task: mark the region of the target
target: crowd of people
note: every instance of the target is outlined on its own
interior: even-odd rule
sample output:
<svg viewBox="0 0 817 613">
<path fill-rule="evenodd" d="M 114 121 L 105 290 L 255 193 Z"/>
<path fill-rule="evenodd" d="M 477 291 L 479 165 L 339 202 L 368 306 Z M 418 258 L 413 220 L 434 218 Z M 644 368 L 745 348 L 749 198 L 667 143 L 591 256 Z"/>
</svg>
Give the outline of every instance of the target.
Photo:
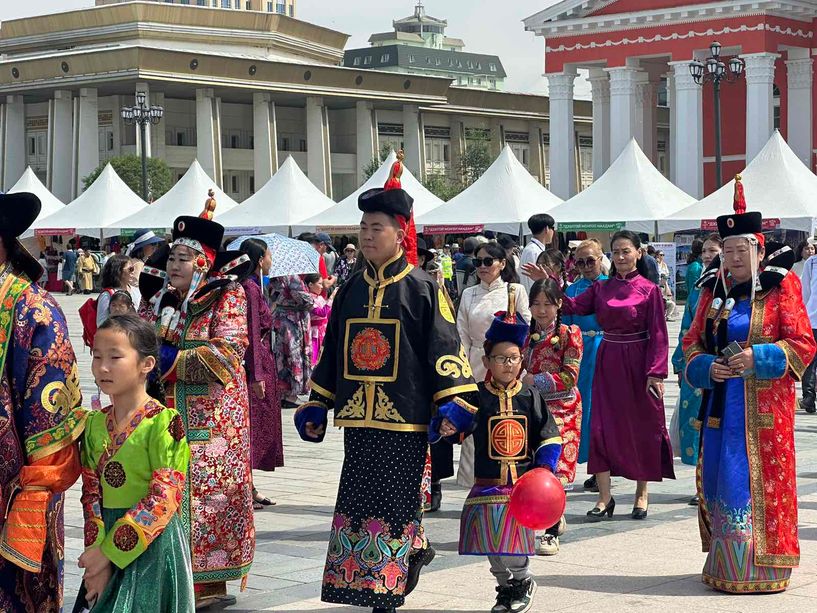
<svg viewBox="0 0 817 613">
<path fill-rule="evenodd" d="M 558 221 L 543 213 L 529 219 L 530 240 L 522 250 L 511 237 L 473 236 L 434 249 L 413 231 L 413 198 L 401 188 L 399 158 L 385 187 L 361 194 L 359 246 L 342 239 L 339 254 L 326 233 L 301 235 L 318 253 L 316 273 L 270 277 L 274 259 L 266 241 L 251 237 L 227 251 L 223 227 L 206 216 L 177 218 L 169 242 L 147 230 L 138 231 L 126 252 L 109 257 L 100 270 L 100 292 L 83 314 L 84 337 L 92 351 L 92 375 L 107 405 L 82 410 L 78 368 L 61 308 L 38 284 L 44 270 L 18 241 L 40 212 L 33 194 L 0 195 L 0 435 L 8 452 L 0 458 L 0 506 L 5 509 L 0 540 L 0 611 L 59 611 L 62 604 L 61 516 L 63 492 L 81 477 L 85 549 L 78 563 L 85 573 L 74 611 L 187 611 L 232 601 L 226 582 L 245 584 L 255 553 L 255 513 L 276 502 L 253 484 L 253 471 L 272 471 L 284 465 L 282 408 L 294 408 L 295 427 L 304 442 L 321 443 L 330 423 L 343 428 L 344 458 L 322 583 L 322 600 L 389 613 L 401 607 L 437 554 L 423 525 L 423 513 L 440 510 L 444 479 L 455 475 L 453 446 L 461 445 L 456 482 L 470 489 L 460 517 L 459 554 L 487 557 L 498 590 L 492 613 L 531 611 L 537 587 L 529 568 L 529 557 L 557 555 L 568 524 L 563 516 L 533 527 L 510 503 L 523 475 L 551 475 L 560 492 L 572 488 L 586 462 L 585 489 L 599 494 L 585 521 L 602 522 L 616 514 L 611 478 L 635 481 L 632 520 L 649 516 L 649 483 L 674 478 L 673 456 L 699 468 L 695 496 L 706 558 L 702 581 L 729 594 L 785 591 L 799 558 L 793 424 L 796 380 L 804 379 L 803 409 L 814 412 L 817 257 L 810 242 L 794 249 L 765 239 L 760 213 L 747 213 L 741 183 L 737 182 L 735 213 L 717 218 L 718 232 L 692 243 L 679 348 L 670 360 L 681 390 L 669 429 L 663 400 L 670 361 L 667 322 L 674 314 L 664 256 L 628 229 L 616 232 L 608 245 L 586 238 L 565 254 L 554 246 Z M 83 292 L 95 268 L 70 242 L 62 265 Z"/>
</svg>

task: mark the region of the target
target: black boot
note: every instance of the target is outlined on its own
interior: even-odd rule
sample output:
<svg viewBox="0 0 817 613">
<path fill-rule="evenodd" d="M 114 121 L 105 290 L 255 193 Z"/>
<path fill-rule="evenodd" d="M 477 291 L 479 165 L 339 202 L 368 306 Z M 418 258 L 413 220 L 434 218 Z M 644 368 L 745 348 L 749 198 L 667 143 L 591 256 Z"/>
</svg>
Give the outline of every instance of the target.
<svg viewBox="0 0 817 613">
<path fill-rule="evenodd" d="M 431 482 L 431 497 L 430 506 L 427 510 L 427 512 L 436 512 L 440 510 L 442 498 L 441 488 L 441 484 L 438 480 L 438 482 Z"/>
<path fill-rule="evenodd" d="M 373 613 L 396 613 L 396 608 L 392 607 L 377 607 L 373 608 Z"/>
<path fill-rule="evenodd" d="M 423 567 L 431 563 L 434 558 L 436 553 L 429 543 L 426 548 L 415 552 L 410 555 L 404 595 L 407 596 L 415 589 L 419 581 L 419 576 Z"/>
</svg>

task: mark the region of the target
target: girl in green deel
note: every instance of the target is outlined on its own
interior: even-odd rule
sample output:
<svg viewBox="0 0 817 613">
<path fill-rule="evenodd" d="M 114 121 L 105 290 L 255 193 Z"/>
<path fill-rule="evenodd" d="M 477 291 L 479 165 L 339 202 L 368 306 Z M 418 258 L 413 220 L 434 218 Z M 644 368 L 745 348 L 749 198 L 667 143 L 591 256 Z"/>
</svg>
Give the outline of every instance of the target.
<svg viewBox="0 0 817 613">
<path fill-rule="evenodd" d="M 194 593 L 188 540 L 182 527 L 180 506 L 190 455 L 183 422 L 179 414 L 150 397 L 146 389 L 148 379 L 158 360 L 159 346 L 154 327 L 133 314 L 110 317 L 99 327 L 94 340 L 92 371 L 98 387 L 112 399 L 112 405 L 89 413 L 81 447 L 85 548 L 78 565 L 86 571 L 75 611 L 88 608 L 95 613 L 142 611 L 177 613 L 194 611 Z"/>
</svg>

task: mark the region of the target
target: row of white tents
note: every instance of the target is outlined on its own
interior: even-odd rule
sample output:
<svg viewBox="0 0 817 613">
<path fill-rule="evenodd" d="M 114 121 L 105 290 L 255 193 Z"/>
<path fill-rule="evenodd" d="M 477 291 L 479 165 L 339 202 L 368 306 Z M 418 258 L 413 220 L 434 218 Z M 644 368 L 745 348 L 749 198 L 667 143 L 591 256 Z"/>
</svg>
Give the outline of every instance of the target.
<svg viewBox="0 0 817 613">
<path fill-rule="evenodd" d="M 527 219 L 535 213 L 548 212 L 560 223 L 577 228 L 608 224 L 648 233 L 663 233 L 701 228 L 703 222 L 732 211 L 733 181 L 698 202 L 660 174 L 633 139 L 607 171 L 588 188 L 564 202 L 535 180 L 507 146 L 479 180 L 448 202 L 438 199 L 405 168 L 402 178 L 403 187 L 414 197 L 415 221 L 419 230 L 434 234 L 490 230 L 512 234 L 527 233 Z M 139 228 L 170 228 L 178 215 L 197 215 L 202 211 L 208 188 L 214 190 L 217 202 L 216 219 L 232 234 L 276 232 L 290 235 L 317 229 L 337 234 L 353 232 L 360 219 L 356 198 L 367 189 L 384 186 L 395 158 L 393 151 L 379 169 L 355 192 L 336 204 L 311 183 L 291 157 L 259 191 L 239 205 L 220 189 L 195 161 L 172 189 L 152 204 L 145 203 L 123 182 L 109 164 L 85 193 L 66 206 L 52 195 L 29 168 L 10 192 L 31 191 L 43 201 L 43 210 L 29 232 L 85 235 L 99 238 L 117 236 L 125 230 Z M 797 157 L 777 131 L 742 174 L 750 210 L 761 210 L 766 218 L 776 219 L 780 228 L 812 232 L 817 218 L 817 177 Z"/>
</svg>

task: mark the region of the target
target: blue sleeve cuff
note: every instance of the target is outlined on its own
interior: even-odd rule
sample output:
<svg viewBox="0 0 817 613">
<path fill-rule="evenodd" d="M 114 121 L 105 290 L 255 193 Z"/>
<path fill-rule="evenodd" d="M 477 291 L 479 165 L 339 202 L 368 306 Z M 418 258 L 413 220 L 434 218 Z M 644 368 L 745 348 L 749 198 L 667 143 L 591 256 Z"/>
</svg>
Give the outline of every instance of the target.
<svg viewBox="0 0 817 613">
<path fill-rule="evenodd" d="M 160 346 L 160 367 L 162 375 L 166 375 L 174 367 L 179 351 L 177 347 L 164 343 Z"/>
<path fill-rule="evenodd" d="M 561 438 L 555 438 L 544 441 L 536 451 L 534 457 L 534 466 L 546 468 L 555 473 L 557 463 L 561 453 Z"/>
<path fill-rule="evenodd" d="M 538 390 L 544 394 L 553 393 L 556 389 L 555 379 L 551 373 L 542 373 L 534 374 L 534 385 Z"/>
<path fill-rule="evenodd" d="M 682 346 L 683 333 L 679 339 L 679 343 L 676 348 L 672 356 L 671 362 L 673 368 L 673 372 L 677 374 L 682 372 L 684 368 L 684 363 L 685 359 Z"/>
<path fill-rule="evenodd" d="M 315 402 L 307 402 L 299 407 L 294 414 L 294 421 L 298 432 L 302 440 L 309 442 L 320 443 L 324 438 L 328 421 L 327 415 L 328 411 L 327 407 L 321 403 Z M 324 425 L 324 433 L 318 438 L 312 438 L 307 435 L 306 430 L 307 423 L 311 423 L 317 426 Z"/>
<path fill-rule="evenodd" d="M 476 412 L 476 408 L 469 405 L 463 401 L 456 399 L 439 406 L 436 418 L 440 418 L 440 425 L 443 419 L 448 419 L 460 433 L 468 432 L 475 417 Z"/>
<path fill-rule="evenodd" d="M 767 380 L 778 379 L 784 376 L 788 368 L 788 363 L 785 352 L 776 344 L 760 344 L 752 346 L 754 357 L 754 368 L 756 379 Z"/>
<path fill-rule="evenodd" d="M 717 356 L 709 354 L 702 354 L 695 357 L 687 364 L 685 377 L 687 381 L 692 387 L 702 389 L 712 389 L 714 384 L 711 378 L 711 367 Z"/>
</svg>

